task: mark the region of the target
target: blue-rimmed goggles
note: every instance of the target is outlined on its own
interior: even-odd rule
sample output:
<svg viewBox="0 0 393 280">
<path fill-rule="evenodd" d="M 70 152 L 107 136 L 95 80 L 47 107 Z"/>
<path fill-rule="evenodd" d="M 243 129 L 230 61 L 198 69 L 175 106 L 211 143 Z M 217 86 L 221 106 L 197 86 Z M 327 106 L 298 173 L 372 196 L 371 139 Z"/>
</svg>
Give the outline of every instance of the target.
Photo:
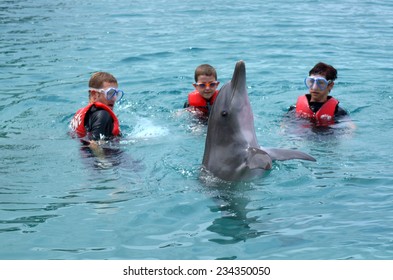
<svg viewBox="0 0 393 280">
<path fill-rule="evenodd" d="M 91 88 L 88 90 L 92 91 L 96 91 L 100 93 L 105 94 L 106 99 L 109 100 L 113 100 L 120 101 L 124 95 L 124 93 L 123 91 L 116 88 L 100 89 Z"/>
<path fill-rule="evenodd" d="M 325 90 L 332 81 L 330 80 L 326 80 L 325 78 L 321 77 L 314 77 L 310 76 L 310 77 L 305 78 L 304 82 L 307 88 L 310 89 L 314 87 L 314 85 L 315 83 L 320 90 Z"/>
</svg>

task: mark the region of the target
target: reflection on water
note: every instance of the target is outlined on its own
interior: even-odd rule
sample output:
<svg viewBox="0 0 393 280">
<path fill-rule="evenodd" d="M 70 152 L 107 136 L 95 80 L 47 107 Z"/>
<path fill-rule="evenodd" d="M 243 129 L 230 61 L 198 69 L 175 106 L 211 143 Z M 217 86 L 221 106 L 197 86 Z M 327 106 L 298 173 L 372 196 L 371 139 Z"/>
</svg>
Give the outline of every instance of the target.
<svg viewBox="0 0 393 280">
<path fill-rule="evenodd" d="M 223 245 L 236 243 L 267 234 L 267 232 L 255 229 L 255 225 L 259 223 L 259 216 L 249 216 L 250 213 L 256 210 L 248 207 L 250 202 L 247 192 L 250 188 L 250 183 L 216 182 L 208 186 L 206 191 L 215 203 L 215 206 L 210 206 L 210 211 L 218 213 L 219 217 L 215 219 L 207 229 L 212 232 L 219 234 L 222 238 L 217 237 L 209 239 L 211 241 Z"/>
<path fill-rule="evenodd" d="M 23 230 L 21 229 L 24 227 L 32 228 L 42 223 L 46 222 L 48 219 L 53 218 L 59 216 L 57 215 L 42 215 L 36 216 L 38 215 L 32 215 L 34 216 L 29 216 L 16 218 L 11 220 L 1 221 L 0 222 L 0 223 L 9 226 L 0 230 L 0 232 L 15 231 Z M 10 226 L 15 224 L 18 225 L 20 224 L 20 227 Z M 27 232 L 32 230 L 28 230 L 24 229 L 25 234 Z"/>
</svg>

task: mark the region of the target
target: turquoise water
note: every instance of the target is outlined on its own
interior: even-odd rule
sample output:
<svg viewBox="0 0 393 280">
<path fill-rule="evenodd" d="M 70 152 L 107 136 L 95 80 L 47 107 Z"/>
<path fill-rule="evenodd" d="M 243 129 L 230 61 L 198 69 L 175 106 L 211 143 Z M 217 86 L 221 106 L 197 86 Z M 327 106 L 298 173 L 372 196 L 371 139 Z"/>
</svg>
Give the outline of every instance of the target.
<svg viewBox="0 0 393 280">
<path fill-rule="evenodd" d="M 391 259 L 393 255 L 393 181 L 391 149 L 392 136 L 393 3 L 389 1 L 281 1 L 230 1 L 84 1 L 10 0 L 0 2 L 0 74 L 1 88 L 0 111 L 2 120 L 0 128 L 0 259 Z M 246 61 L 249 92 L 259 143 L 263 146 L 300 149 L 314 156 L 318 162 L 288 161 L 276 163 L 268 174 L 249 183 L 229 184 L 206 184 L 199 179 L 206 129 L 179 111 L 192 87 L 194 68 L 201 63 L 209 63 L 215 66 L 222 84 L 230 79 L 236 60 Z M 109 71 L 117 77 L 127 97 L 116 108 L 125 137 L 110 149 L 114 150 L 107 162 L 99 162 L 80 148 L 80 144 L 68 135 L 68 124 L 75 111 L 87 103 L 87 82 L 93 71 Z M 357 130 L 352 132 L 339 128 L 322 133 L 283 125 L 282 118 L 287 109 L 305 89 L 302 81 L 312 66 L 320 60 L 333 65 L 338 69 L 338 79 L 332 93 L 350 113 Z"/>
</svg>

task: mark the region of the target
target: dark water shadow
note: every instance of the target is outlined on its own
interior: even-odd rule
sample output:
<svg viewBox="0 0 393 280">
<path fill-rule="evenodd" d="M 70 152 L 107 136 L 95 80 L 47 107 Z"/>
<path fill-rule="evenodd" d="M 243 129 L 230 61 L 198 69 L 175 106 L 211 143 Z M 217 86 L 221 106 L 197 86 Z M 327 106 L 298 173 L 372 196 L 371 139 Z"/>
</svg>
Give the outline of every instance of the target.
<svg viewBox="0 0 393 280">
<path fill-rule="evenodd" d="M 85 144 L 81 144 L 80 153 L 82 159 L 84 163 L 89 169 L 96 170 L 102 170 L 114 168 L 119 168 L 126 169 L 129 171 L 139 172 L 146 169 L 141 160 L 134 159 L 128 154 L 124 150 L 120 143 L 116 141 L 107 141 L 106 143 L 100 146 L 102 153 L 99 157 Z"/>
<path fill-rule="evenodd" d="M 210 207 L 211 212 L 219 213 L 219 218 L 218 216 L 206 230 L 219 234 L 220 237 L 210 239 L 208 240 L 222 245 L 229 244 L 234 244 L 240 242 L 244 242 L 248 239 L 270 234 L 268 231 L 259 230 L 261 226 L 260 223 L 259 216 L 254 216 L 250 213 L 257 211 L 264 210 L 259 208 L 257 209 L 249 207 L 251 200 L 247 193 L 254 188 L 252 183 L 238 182 L 229 182 L 221 181 L 216 178 L 206 178 L 202 177 L 201 179 L 204 184 L 204 192 L 211 197 L 215 205 Z"/>
</svg>

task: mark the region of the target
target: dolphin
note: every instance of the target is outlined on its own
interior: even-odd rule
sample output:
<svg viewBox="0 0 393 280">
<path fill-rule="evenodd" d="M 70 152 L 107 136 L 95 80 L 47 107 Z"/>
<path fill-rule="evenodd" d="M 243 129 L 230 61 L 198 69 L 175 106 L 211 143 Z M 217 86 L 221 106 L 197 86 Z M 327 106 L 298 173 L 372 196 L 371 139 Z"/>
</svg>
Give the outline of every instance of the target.
<svg viewBox="0 0 393 280">
<path fill-rule="evenodd" d="M 309 155 L 300 151 L 295 150 L 274 148 L 268 149 L 264 149 L 258 144 L 254 124 L 254 119 L 251 106 L 249 100 L 246 85 L 246 69 L 244 61 L 237 61 L 232 78 L 232 79 L 222 87 L 212 107 L 208 121 L 208 125 L 203 159 L 202 164 L 202 171 L 206 172 L 224 181 L 247 181 L 261 175 L 267 170 L 272 169 L 272 160 L 280 160 L 299 159 L 313 161 L 317 160 Z"/>
</svg>

